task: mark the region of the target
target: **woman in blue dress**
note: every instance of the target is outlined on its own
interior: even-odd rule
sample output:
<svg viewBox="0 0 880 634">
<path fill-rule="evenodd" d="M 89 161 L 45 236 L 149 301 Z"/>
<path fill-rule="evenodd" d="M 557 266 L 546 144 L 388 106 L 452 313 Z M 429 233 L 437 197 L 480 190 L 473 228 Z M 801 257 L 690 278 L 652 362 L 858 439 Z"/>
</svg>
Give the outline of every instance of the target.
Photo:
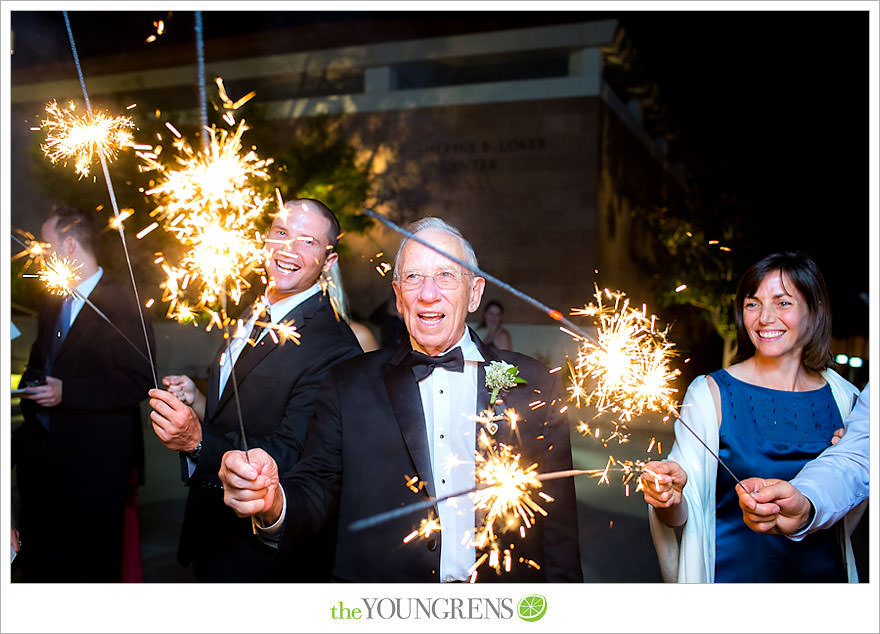
<svg viewBox="0 0 880 634">
<path fill-rule="evenodd" d="M 738 350 L 737 363 L 692 381 L 680 410 L 682 419 L 740 478 L 765 474 L 788 480 L 794 477 L 804 464 L 828 446 L 850 411 L 858 390 L 832 370 L 831 323 L 828 294 L 821 274 L 813 260 L 801 253 L 773 253 L 750 267 L 739 281 L 735 302 Z M 780 535 L 754 534 L 743 521 L 734 479 L 681 423 L 675 422 L 675 443 L 666 461 L 648 463 L 642 482 L 654 541 L 664 579 L 675 582 L 824 582 L 856 580 L 848 532 L 841 527 L 816 532 L 798 543 Z"/>
</svg>

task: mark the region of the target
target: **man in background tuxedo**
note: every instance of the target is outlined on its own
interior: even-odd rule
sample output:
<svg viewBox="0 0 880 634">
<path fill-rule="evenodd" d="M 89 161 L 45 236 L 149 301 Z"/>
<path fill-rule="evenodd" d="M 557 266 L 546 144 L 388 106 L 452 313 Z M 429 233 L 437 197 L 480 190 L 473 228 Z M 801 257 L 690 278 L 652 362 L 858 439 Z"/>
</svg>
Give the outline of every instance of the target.
<svg viewBox="0 0 880 634">
<path fill-rule="evenodd" d="M 45 582 L 120 582 L 122 574 L 124 503 L 131 490 L 133 468 L 143 465 L 143 442 L 139 406 L 153 380 L 134 291 L 111 281 L 95 257 L 96 235 L 91 216 L 75 209 L 55 208 L 42 227 L 42 240 L 51 246 L 46 258 L 54 254 L 79 266 L 76 291 L 104 313 L 128 338 L 128 342 L 80 297 L 47 296 L 39 310 L 38 331 L 20 387 L 29 386 L 22 398 L 20 406 L 26 422 L 14 433 L 13 450 L 20 500 L 20 525 L 22 580 Z M 147 324 L 152 349 L 152 327 Z"/>
<path fill-rule="evenodd" d="M 265 267 L 270 281 L 260 304 L 267 307 L 261 315 L 258 307 L 241 316 L 242 326 L 230 343 L 231 358 L 224 343 L 210 369 L 207 397 L 199 392 L 190 377 L 169 375 L 162 380 L 169 390 L 150 390 L 151 419 L 155 433 L 167 448 L 180 452 L 183 480 L 189 488 L 178 554 L 181 565 L 191 564 L 199 581 L 262 582 L 285 580 L 326 580 L 332 556 L 332 544 L 311 543 L 292 556 L 309 564 L 293 569 L 279 566 L 275 551 L 254 537 L 250 519 L 241 519 L 223 504 L 223 492 L 217 475 L 223 453 L 242 447 L 234 380 L 249 449 L 260 448 L 272 454 L 286 470 L 298 462 L 319 386 L 327 370 L 336 363 L 362 353 L 350 327 L 334 313 L 329 296 L 322 294 L 319 277 L 337 261 L 336 246 L 341 227 L 331 210 L 317 200 L 305 199 L 289 201 L 274 219 L 266 241 L 271 251 Z M 295 327 L 298 341 L 284 339 L 268 329 L 281 323 Z"/>
<path fill-rule="evenodd" d="M 229 451 L 223 458 L 220 474 L 226 504 L 243 516 L 256 515 L 264 540 L 280 542 L 281 548 L 319 530 L 338 513 L 338 534 L 333 572 L 334 580 L 356 582 L 521 581 L 582 582 L 574 488 L 571 478 L 544 481 L 541 491 L 553 501 L 532 495 L 548 515 L 537 514 L 523 535 L 496 525 L 498 554 L 502 562 L 498 575 L 482 557 L 490 552 L 473 543 L 474 529 L 483 519 L 467 497 L 436 503 L 430 513 L 440 520 L 441 530 L 424 539 L 404 540 L 429 513 L 426 509 L 353 533 L 351 523 L 389 510 L 474 487 L 478 465 L 474 452 L 511 446 L 525 468 L 536 462 L 541 473 L 571 468 L 570 431 L 561 409 L 559 379 L 531 357 L 485 345 L 466 327 L 465 318 L 479 307 L 485 280 L 415 240 L 403 240 L 395 264 L 393 288 L 410 336 L 398 347 L 378 350 L 333 368 L 322 387 L 300 464 L 281 475 L 271 452 L 251 451 L 248 463 L 243 452 Z M 474 251 L 458 230 L 437 218 L 425 218 L 410 229 L 419 238 L 476 267 Z M 507 389 L 495 411 L 516 410 L 519 420 L 476 418 L 491 405 L 485 378 L 488 363 L 501 360 L 516 366 L 524 383 Z M 503 562 L 509 555 L 511 570 L 505 573 Z"/>
</svg>

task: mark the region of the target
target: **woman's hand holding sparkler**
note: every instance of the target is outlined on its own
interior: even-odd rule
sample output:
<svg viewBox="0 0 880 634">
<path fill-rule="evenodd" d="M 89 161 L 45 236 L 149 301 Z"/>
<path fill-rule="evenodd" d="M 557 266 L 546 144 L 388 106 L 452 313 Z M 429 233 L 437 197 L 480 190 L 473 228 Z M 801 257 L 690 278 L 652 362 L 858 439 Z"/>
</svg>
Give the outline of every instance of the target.
<svg viewBox="0 0 880 634">
<path fill-rule="evenodd" d="M 739 499 L 739 505 L 743 512 L 743 521 L 752 530 L 759 533 L 768 533 L 790 535 L 804 528 L 810 521 L 813 509 L 811 501 L 788 481 L 776 479 L 753 478 L 744 479 L 736 488 Z"/>
<path fill-rule="evenodd" d="M 679 526 L 685 523 L 687 519 L 687 505 L 682 495 L 682 491 L 687 481 L 687 474 L 677 462 L 671 461 L 653 461 L 646 464 L 640 477 L 645 502 L 655 508 L 658 517 L 662 522 L 672 527 Z"/>
<path fill-rule="evenodd" d="M 28 387 L 26 393 L 21 394 L 21 398 L 32 400 L 38 405 L 45 407 L 54 407 L 61 403 L 62 397 L 62 380 L 47 375 L 45 384 L 36 386 Z"/>
<path fill-rule="evenodd" d="M 277 464 L 273 458 L 261 448 L 254 448 L 247 451 L 229 451 L 224 454 L 221 461 L 221 467 L 218 474 L 224 489 L 224 503 L 232 508 L 239 517 L 256 516 L 264 527 L 274 525 L 281 516 L 283 508 L 283 495 L 280 489 Z"/>
<path fill-rule="evenodd" d="M 206 397 L 200 392 L 192 379 L 185 375 L 171 375 L 163 377 L 162 382 L 167 388 L 167 391 L 179 399 L 183 404 L 188 405 L 193 409 L 198 416 L 200 420 L 204 420 L 206 401 Z"/>
<path fill-rule="evenodd" d="M 159 439 L 168 449 L 186 452 L 192 452 L 197 448 L 202 439 L 201 424 L 195 411 L 175 396 L 171 392 L 159 389 L 151 389 L 148 393 L 150 397 L 149 404 L 153 411 L 150 414 L 153 429 Z"/>
</svg>

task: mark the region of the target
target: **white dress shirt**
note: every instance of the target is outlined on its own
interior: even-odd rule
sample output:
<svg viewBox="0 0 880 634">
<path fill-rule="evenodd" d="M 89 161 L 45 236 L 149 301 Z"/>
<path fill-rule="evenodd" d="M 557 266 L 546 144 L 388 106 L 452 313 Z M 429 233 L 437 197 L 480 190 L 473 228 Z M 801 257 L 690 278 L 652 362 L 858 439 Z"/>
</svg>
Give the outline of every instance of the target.
<svg viewBox="0 0 880 634">
<path fill-rule="evenodd" d="M 450 350 L 460 345 L 464 360 L 463 373 L 451 372 L 439 367 L 419 383 L 436 494 L 437 497 L 473 488 L 475 484 L 476 425 L 478 364 L 484 360 L 466 328 L 464 335 Z M 475 561 L 474 531 L 476 519 L 471 497 L 463 496 L 438 503 L 438 508 L 441 530 L 440 581 L 464 581 L 469 579 L 469 572 Z M 267 544 L 278 548 L 286 513 L 286 492 L 279 486 L 283 502 L 282 514 L 272 526 L 260 527 L 260 537 Z"/>
<path fill-rule="evenodd" d="M 460 340 L 448 350 L 460 346 L 464 357 L 464 371 L 460 373 L 438 367 L 419 383 L 436 494 L 437 498 L 473 488 L 475 484 L 475 419 L 477 404 L 478 364 L 484 360 L 466 328 Z M 441 535 L 440 581 L 460 581 L 469 579 L 469 571 L 475 562 L 475 548 L 473 542 L 475 523 L 475 514 L 470 496 L 463 496 L 439 502 L 438 507 Z"/>
<path fill-rule="evenodd" d="M 100 280 L 104 272 L 103 268 L 99 266 L 96 272 L 88 278 L 80 282 L 75 288 L 76 292 L 72 296 L 69 325 L 71 327 L 79 313 L 85 304 L 84 298 L 88 298 Z"/>
<path fill-rule="evenodd" d="M 253 314 L 242 328 L 238 328 L 230 344 L 229 349 L 221 354 L 220 363 L 221 364 L 219 381 L 218 398 L 222 395 L 231 372 L 232 368 L 240 355 L 254 327 L 258 314 Z M 271 324 L 276 324 L 294 308 L 321 290 L 320 284 L 317 283 L 308 289 L 300 293 L 285 298 L 273 304 L 268 304 L 268 298 L 266 298 Z M 261 334 L 255 344 L 267 334 L 268 327 Z"/>
<path fill-rule="evenodd" d="M 231 372 L 232 367 L 241 353 L 254 327 L 258 314 L 253 314 L 243 327 L 239 328 L 229 345 L 229 350 L 224 350 L 220 358 L 221 367 L 219 381 L 218 400 L 222 394 Z M 267 304 L 271 323 L 276 324 L 295 307 L 321 290 L 320 284 L 317 283 L 307 290 L 284 299 L 273 304 Z M 189 477 L 193 475 L 197 465 L 188 454 L 186 458 Z M 267 334 L 267 327 L 253 344 L 255 344 Z M 227 362 L 230 357 L 232 362 Z"/>
</svg>

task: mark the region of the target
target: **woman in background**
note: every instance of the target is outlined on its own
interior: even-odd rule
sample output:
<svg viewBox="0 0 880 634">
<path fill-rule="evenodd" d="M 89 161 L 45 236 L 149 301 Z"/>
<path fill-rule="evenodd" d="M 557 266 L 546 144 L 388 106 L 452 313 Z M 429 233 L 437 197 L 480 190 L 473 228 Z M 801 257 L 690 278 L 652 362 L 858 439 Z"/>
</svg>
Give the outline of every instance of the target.
<svg viewBox="0 0 880 634">
<path fill-rule="evenodd" d="M 496 300 L 491 300 L 486 305 L 483 311 L 482 320 L 478 328 L 477 334 L 485 344 L 491 345 L 500 350 L 512 350 L 512 340 L 510 334 L 501 324 L 504 310 L 502 304 Z"/>
</svg>

